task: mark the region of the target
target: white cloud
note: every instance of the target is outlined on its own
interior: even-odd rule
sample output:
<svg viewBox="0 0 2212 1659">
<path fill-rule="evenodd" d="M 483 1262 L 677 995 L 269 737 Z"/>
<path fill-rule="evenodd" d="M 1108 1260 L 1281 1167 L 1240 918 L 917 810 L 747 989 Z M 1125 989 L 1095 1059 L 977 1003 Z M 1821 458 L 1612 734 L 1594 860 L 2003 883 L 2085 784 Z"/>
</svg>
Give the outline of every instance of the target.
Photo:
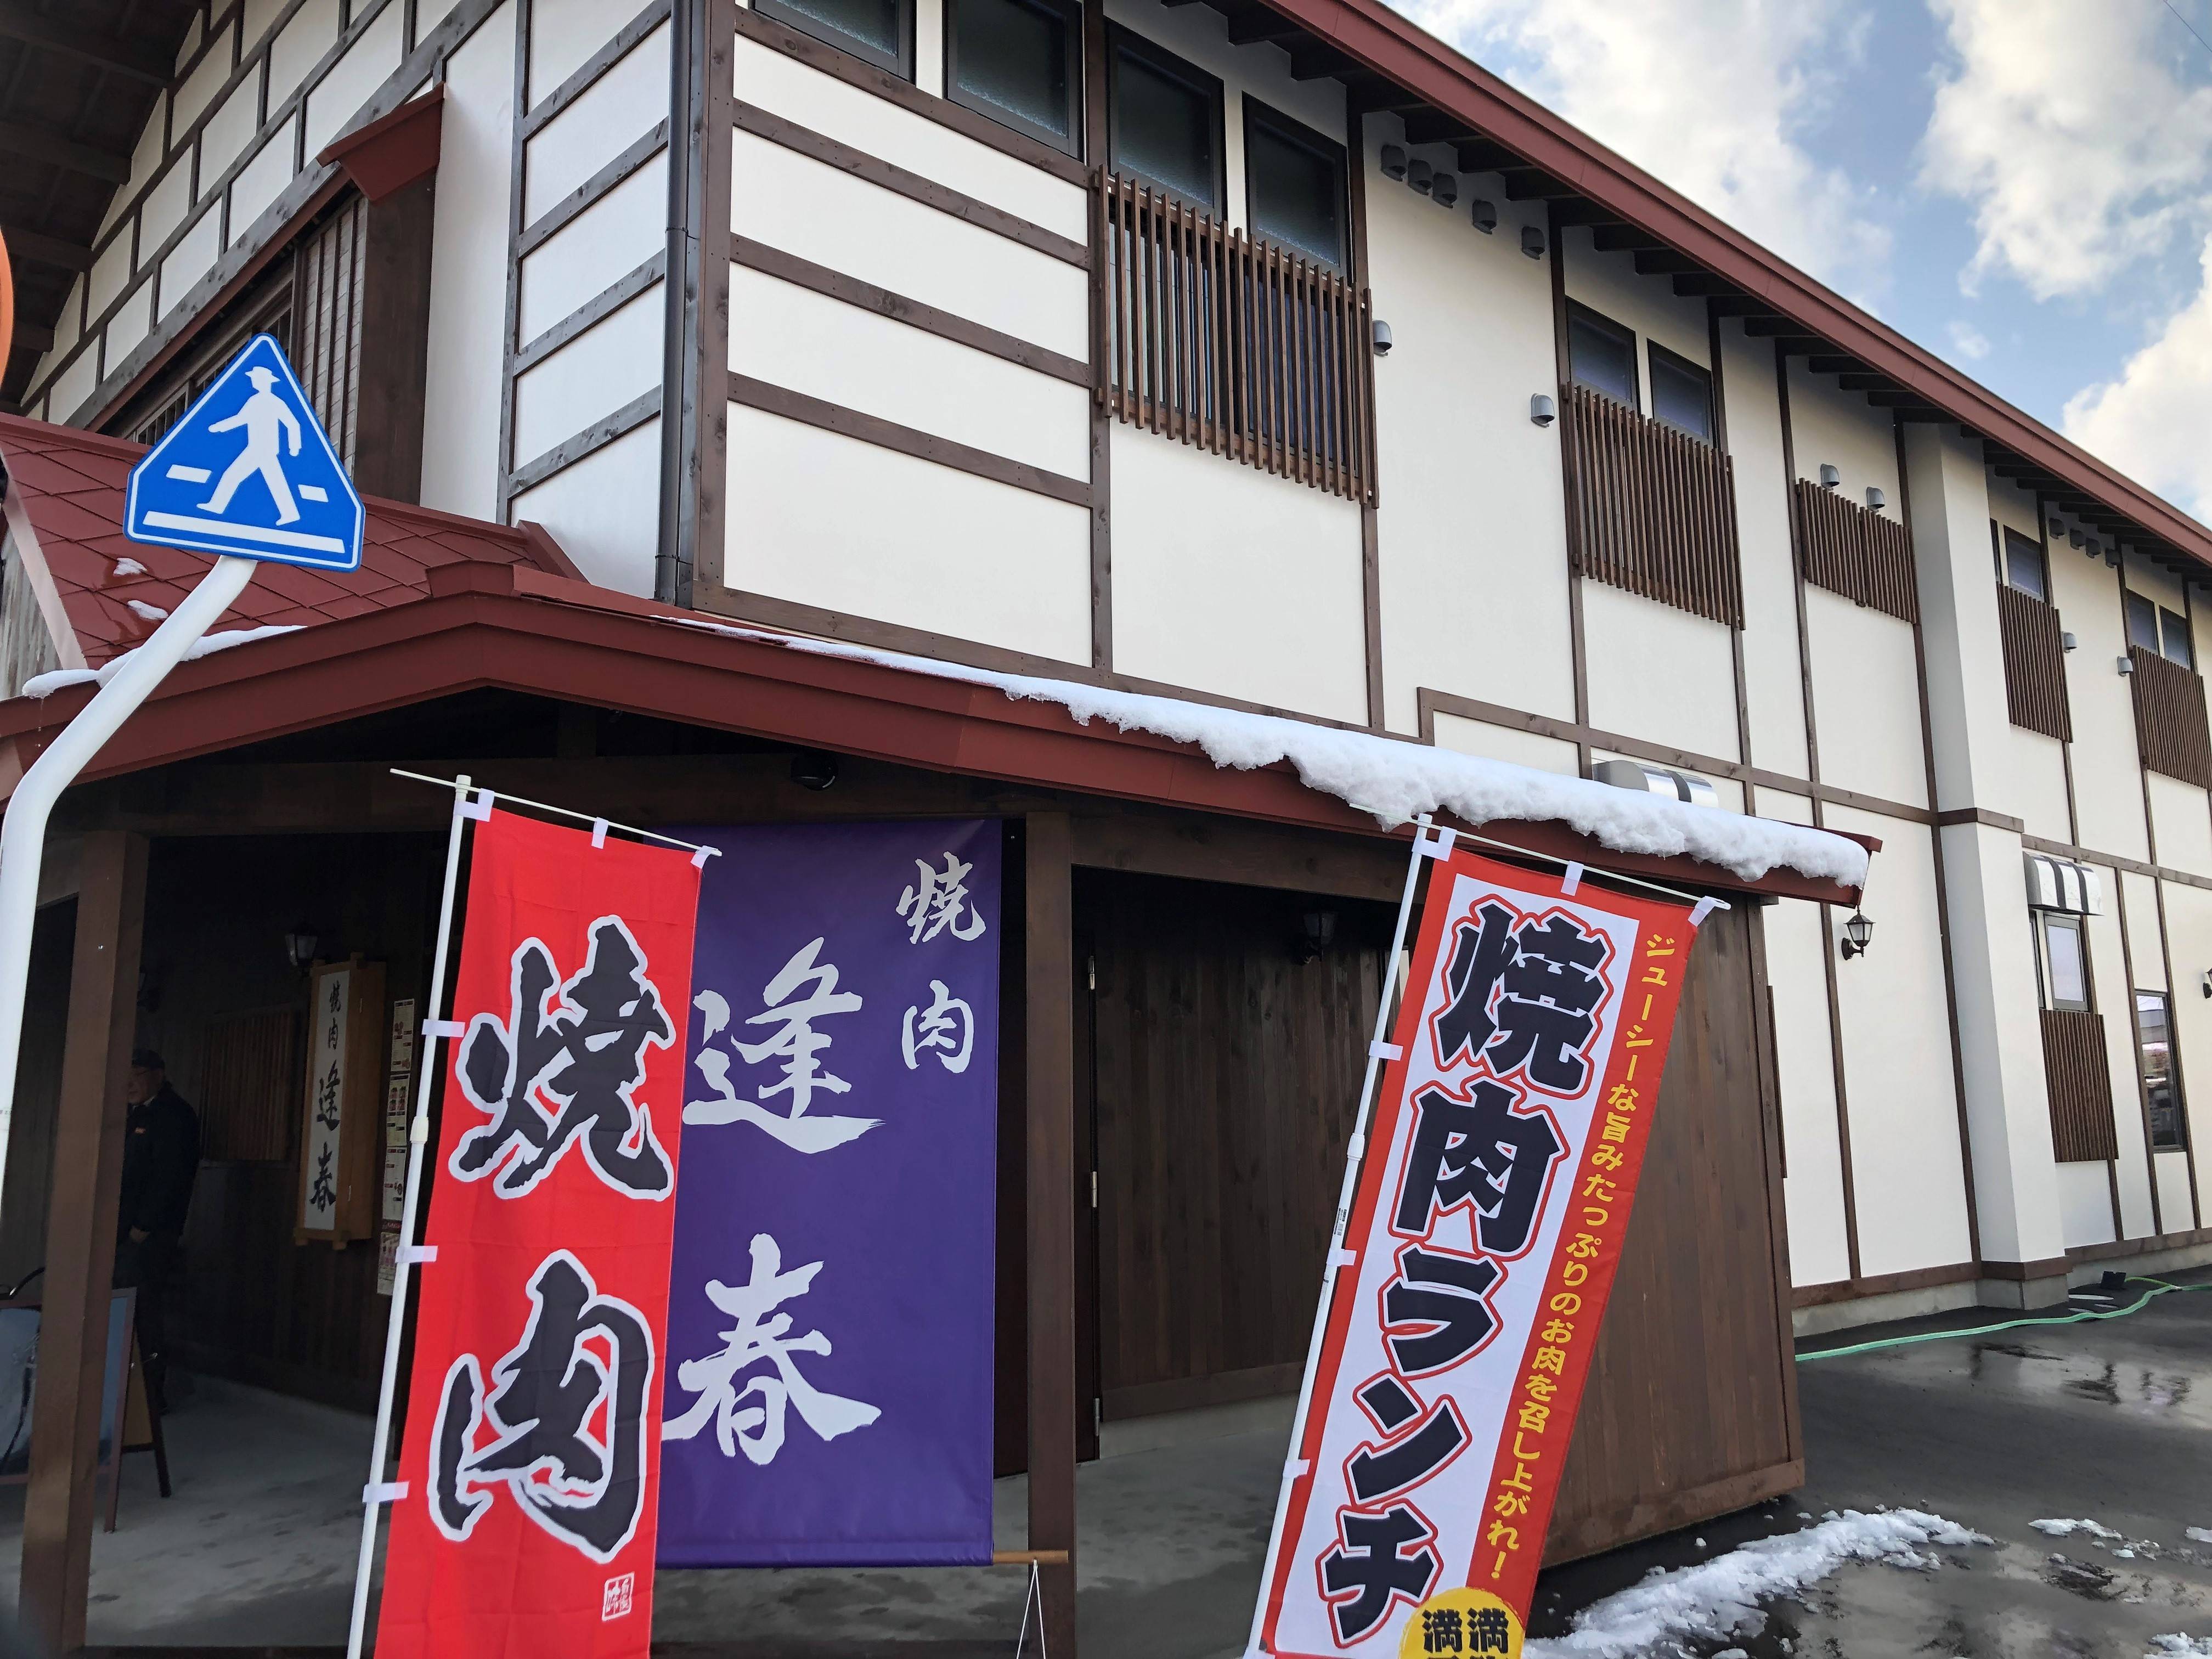
<svg viewBox="0 0 2212 1659">
<path fill-rule="evenodd" d="M 1796 0 L 1783 5 L 1735 0 L 1400 0 L 1406 13 L 1684 194 L 1832 285 L 1859 295 L 1881 287 L 1892 242 L 1888 228 L 1872 216 L 1874 199 L 1840 168 L 1814 161 L 1798 138 L 1834 92 L 1834 69 L 1849 66 L 1865 21 L 1848 0 Z"/>
<path fill-rule="evenodd" d="M 1978 361 L 1987 356 L 1992 349 L 1991 343 L 1986 336 L 1971 324 L 1962 320 L 1953 320 L 1948 329 L 1954 350 L 1960 356 L 1970 360 Z"/>
<path fill-rule="evenodd" d="M 2158 337 L 2130 357 L 2115 380 L 2085 388 L 2067 402 L 2062 424 L 2067 434 L 2110 463 L 2212 523 L 2212 447 L 2204 435 L 2212 430 L 2212 237 L 2208 237 L 2200 257 L 2205 283 L 2193 301 L 2171 317 Z"/>
<path fill-rule="evenodd" d="M 1970 294 L 1987 274 L 2009 271 L 2039 300 L 2095 292 L 2130 264 L 2164 251 L 2177 234 L 2190 234 L 2206 209 L 2212 172 L 2212 88 L 2185 85 L 2174 73 L 2178 26 L 2160 3 L 2086 4 L 2080 0 L 1929 0 L 1957 59 L 1938 80 L 1922 157 L 1921 184 L 1972 203 L 1978 247 L 1960 281 Z"/>
</svg>

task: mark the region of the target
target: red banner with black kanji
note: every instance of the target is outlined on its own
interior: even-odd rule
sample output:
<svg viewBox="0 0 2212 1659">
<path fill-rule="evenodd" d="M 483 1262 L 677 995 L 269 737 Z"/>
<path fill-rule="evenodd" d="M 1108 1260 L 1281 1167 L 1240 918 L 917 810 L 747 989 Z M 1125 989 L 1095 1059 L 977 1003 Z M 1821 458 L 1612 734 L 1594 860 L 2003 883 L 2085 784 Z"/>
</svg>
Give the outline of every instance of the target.
<svg viewBox="0 0 2212 1659">
<path fill-rule="evenodd" d="M 432 1180 L 407 1412 L 375 1645 L 380 1659 L 416 1655 L 493 1659 L 641 1659 L 649 1648 L 665 1327 L 699 872 L 688 851 L 611 839 L 495 811 L 475 831 L 448 1054 Z"/>
<path fill-rule="evenodd" d="M 1508 1616 L 1524 1622 L 1578 1405 L 1626 1233 L 1695 928 L 1708 908 L 1634 896 L 1509 867 L 1461 851 L 1435 866 L 1348 1222 L 1305 1415 L 1296 1429 L 1284 1523 L 1265 1573 L 1261 1648 L 1280 1659 L 1387 1654 L 1504 1652 Z"/>
</svg>

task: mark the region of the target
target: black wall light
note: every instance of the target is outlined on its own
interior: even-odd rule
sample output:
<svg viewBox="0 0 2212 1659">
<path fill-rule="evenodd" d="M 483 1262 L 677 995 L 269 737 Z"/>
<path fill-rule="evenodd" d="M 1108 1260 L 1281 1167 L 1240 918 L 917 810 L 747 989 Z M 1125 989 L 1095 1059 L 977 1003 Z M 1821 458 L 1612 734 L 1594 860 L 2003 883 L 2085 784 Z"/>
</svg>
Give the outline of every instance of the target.
<svg viewBox="0 0 2212 1659">
<path fill-rule="evenodd" d="M 1472 221 L 1475 228 L 1486 234 L 1494 233 L 1498 219 L 1498 210 L 1495 203 L 1486 199 L 1478 198 L 1472 203 Z"/>
<path fill-rule="evenodd" d="M 1841 957 L 1848 961 L 1865 953 L 1869 946 L 1874 923 L 1862 911 L 1856 908 L 1854 914 L 1844 922 L 1844 939 L 1840 946 Z"/>
<path fill-rule="evenodd" d="M 1544 230 L 1534 226 L 1523 227 L 1521 237 L 1521 246 L 1524 255 L 1533 259 L 1540 259 L 1546 252 L 1546 240 Z"/>
<path fill-rule="evenodd" d="M 1407 157 L 1406 150 L 1401 145 L 1384 143 L 1380 153 L 1380 169 L 1385 176 L 1396 181 L 1405 179 L 1407 171 Z"/>
<path fill-rule="evenodd" d="M 836 756 L 822 750 L 808 749 L 795 752 L 791 762 L 789 773 L 792 781 L 807 789 L 817 792 L 826 791 L 835 784 L 839 775 L 839 763 Z"/>
</svg>

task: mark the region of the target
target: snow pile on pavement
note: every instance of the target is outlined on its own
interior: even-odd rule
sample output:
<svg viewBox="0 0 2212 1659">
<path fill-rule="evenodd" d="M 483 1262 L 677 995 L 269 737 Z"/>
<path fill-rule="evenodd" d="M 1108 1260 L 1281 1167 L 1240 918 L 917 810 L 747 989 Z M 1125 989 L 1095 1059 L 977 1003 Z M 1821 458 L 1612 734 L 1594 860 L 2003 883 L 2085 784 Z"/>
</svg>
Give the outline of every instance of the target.
<svg viewBox="0 0 2212 1659">
<path fill-rule="evenodd" d="M 66 669 L 52 671 L 29 678 L 21 685 L 19 695 L 40 700 L 68 687 L 87 684 L 106 685 L 135 652 L 122 653 L 99 669 Z M 185 652 L 184 660 L 193 660 L 254 641 L 298 631 L 298 625 L 273 625 L 245 629 L 228 630 L 204 635 Z"/>
<path fill-rule="evenodd" d="M 2064 1537 L 2081 1532 L 2095 1540 L 2117 1540 L 2124 1538 L 2122 1533 L 2106 1528 L 2093 1520 L 2051 1518 L 2031 1521 L 2030 1524 L 2033 1528 L 2053 1536 Z"/>
<path fill-rule="evenodd" d="M 1935 1515 L 1911 1509 L 1871 1514 L 1829 1511 L 1820 1523 L 1794 1533 L 1758 1540 L 1704 1563 L 1670 1571 L 1656 1569 L 1642 1583 L 1595 1603 L 1576 1615 L 1569 1635 L 1526 1643 L 1528 1659 L 1625 1659 L 1665 1642 L 1694 1638 L 1716 1639 L 1757 1628 L 1765 1620 L 1759 1603 L 1764 1599 L 1796 1594 L 1853 1560 L 1880 1561 L 1901 1568 L 1932 1571 L 1941 1562 L 1921 1546 L 1989 1545 L 1993 1540 Z"/>
<path fill-rule="evenodd" d="M 1865 883 L 1869 862 L 1864 848 L 1846 838 L 1808 827 L 1705 807 L 1429 745 L 1302 721 L 1060 680 L 1006 673 L 799 635 L 780 635 L 686 617 L 681 623 L 730 637 L 996 689 L 1012 700 L 1057 703 L 1085 726 L 1093 719 L 1200 747 L 1218 767 L 1251 770 L 1288 761 L 1306 787 L 1334 795 L 1393 829 L 1425 812 L 1446 808 L 1468 823 L 1560 820 L 1614 851 L 1656 856 L 1691 856 L 1754 881 L 1778 865 L 1855 888 Z"/>
<path fill-rule="evenodd" d="M 2153 1638 L 2153 1649 L 2144 1656 L 2144 1659 L 2212 1659 L 2212 1637 L 2193 1638 L 2187 1634 L 2160 1634 Z"/>
<path fill-rule="evenodd" d="M 2208 1543 L 2212 1543 L 2212 1528 L 2191 1526 L 2185 1528 L 2185 1536 L 2195 1541 Z"/>
</svg>

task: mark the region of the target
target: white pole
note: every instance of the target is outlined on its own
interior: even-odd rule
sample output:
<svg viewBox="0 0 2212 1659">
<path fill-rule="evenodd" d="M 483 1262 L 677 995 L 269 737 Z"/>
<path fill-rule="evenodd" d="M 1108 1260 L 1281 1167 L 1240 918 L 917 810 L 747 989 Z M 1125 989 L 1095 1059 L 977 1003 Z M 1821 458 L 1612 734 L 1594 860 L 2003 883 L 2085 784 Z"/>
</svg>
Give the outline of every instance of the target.
<svg viewBox="0 0 2212 1659">
<path fill-rule="evenodd" d="M 1317 1364 L 1325 1335 L 1339 1269 L 1337 1258 L 1345 1237 L 1365 1149 L 1366 1133 L 1383 1060 L 1379 1049 L 1387 1042 L 1392 996 L 1421 866 L 1431 842 L 1431 816 L 1422 813 L 1415 822 L 1416 832 L 1389 957 L 1385 959 L 1378 1005 L 1356 1119 L 1347 1147 L 1346 1165 L 1330 1237 L 1315 1321 L 1262 1571 L 1244 1659 L 1257 1659 L 1267 1652 L 1261 1645 L 1272 1568 L 1282 1543 L 1299 1449 L 1304 1438 Z"/>
<path fill-rule="evenodd" d="M 368 1486 L 363 1493 L 364 1515 L 352 1604 L 348 1646 L 349 1659 L 360 1659 L 364 1637 L 368 1591 L 379 1521 L 386 1495 L 379 1490 L 384 1483 L 404 1326 L 411 1249 L 416 1239 L 422 1164 L 428 1136 L 428 1103 L 438 1066 L 438 1038 L 432 1031 L 441 1020 L 466 803 L 472 781 L 463 774 L 452 782 L 454 796 L 432 975 L 419 1037 L 416 1105 L 409 1129 L 407 1171 Z"/>
<path fill-rule="evenodd" d="M 29 768 L 11 793 L 0 829 L 0 1182 L 3 1182 L 11 1124 L 23 1012 L 46 827 L 58 798 L 238 597 L 255 574 L 257 561 L 224 555 L 143 644 L 117 659 L 112 677 Z"/>
</svg>

